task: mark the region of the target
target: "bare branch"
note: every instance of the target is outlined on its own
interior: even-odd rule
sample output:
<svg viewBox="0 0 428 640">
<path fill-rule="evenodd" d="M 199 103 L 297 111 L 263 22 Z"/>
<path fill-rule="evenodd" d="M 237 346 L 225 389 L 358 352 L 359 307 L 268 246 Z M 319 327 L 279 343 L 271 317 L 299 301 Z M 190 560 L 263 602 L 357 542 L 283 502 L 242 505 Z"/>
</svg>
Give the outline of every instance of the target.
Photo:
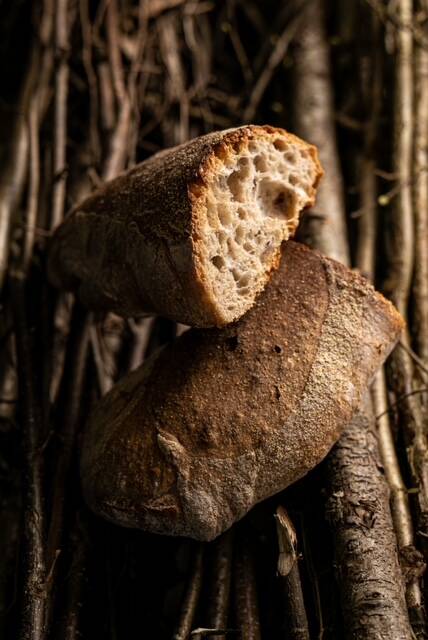
<svg viewBox="0 0 428 640">
<path fill-rule="evenodd" d="M 67 104 L 69 77 L 68 57 L 69 53 L 69 34 L 72 28 L 74 20 L 70 20 L 70 15 L 74 18 L 76 12 L 69 9 L 69 0 L 56 0 L 55 19 L 55 52 L 57 60 L 55 79 L 55 100 L 54 147 L 54 161 L 53 165 L 54 175 L 54 180 L 52 198 L 51 229 L 55 228 L 63 219 L 65 206 L 67 169 L 66 164 L 67 122 Z"/>
<path fill-rule="evenodd" d="M 196 608 L 199 598 L 202 584 L 203 566 L 203 559 L 204 545 L 200 543 L 194 545 L 193 565 L 191 571 L 187 588 L 181 610 L 180 617 L 177 627 L 173 635 L 173 640 L 187 640 L 191 630 Z"/>
<path fill-rule="evenodd" d="M 45 523 L 46 519 L 44 490 L 42 440 L 44 430 L 42 422 L 42 404 L 36 390 L 36 369 L 33 354 L 33 346 L 27 318 L 26 291 L 25 281 L 20 276 L 11 278 L 11 291 L 14 314 L 18 370 L 18 382 L 20 398 L 25 482 L 24 486 L 23 553 L 24 569 L 21 588 L 22 592 L 22 607 L 20 619 L 20 630 L 19 639 L 24 640 L 43 640 L 46 636 L 46 580 L 47 576 L 45 550 Z"/>
</svg>

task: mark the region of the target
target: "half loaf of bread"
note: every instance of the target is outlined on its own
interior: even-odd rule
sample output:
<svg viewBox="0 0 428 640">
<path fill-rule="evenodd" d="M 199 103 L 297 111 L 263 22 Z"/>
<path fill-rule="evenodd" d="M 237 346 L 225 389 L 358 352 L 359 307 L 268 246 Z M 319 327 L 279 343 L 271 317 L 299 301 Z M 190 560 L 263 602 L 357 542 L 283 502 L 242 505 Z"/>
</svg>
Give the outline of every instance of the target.
<svg viewBox="0 0 428 640">
<path fill-rule="evenodd" d="M 314 204 L 316 186 L 322 173 L 315 148 L 281 129 L 250 125 L 234 129 L 208 134 L 175 148 L 161 152 L 105 185 L 76 207 L 57 230 L 50 245 L 48 270 L 51 282 L 58 287 L 77 291 L 83 303 L 90 308 L 110 310 L 124 316 L 135 316 L 153 312 L 193 326 L 222 326 L 240 317 L 250 308 L 278 264 L 281 243 L 295 232 L 301 210 Z"/>
<path fill-rule="evenodd" d="M 284 245 L 282 263 L 256 304 L 240 321 L 222 329 L 190 330 L 119 382 L 100 402 L 89 421 L 83 445 L 81 469 L 86 500 L 95 511 L 116 522 L 154 532 L 210 540 L 232 525 L 257 503 L 297 480 L 323 459 L 359 405 L 365 389 L 399 337 L 403 322 L 395 308 L 358 274 L 310 249 L 290 241 Z"/>
</svg>

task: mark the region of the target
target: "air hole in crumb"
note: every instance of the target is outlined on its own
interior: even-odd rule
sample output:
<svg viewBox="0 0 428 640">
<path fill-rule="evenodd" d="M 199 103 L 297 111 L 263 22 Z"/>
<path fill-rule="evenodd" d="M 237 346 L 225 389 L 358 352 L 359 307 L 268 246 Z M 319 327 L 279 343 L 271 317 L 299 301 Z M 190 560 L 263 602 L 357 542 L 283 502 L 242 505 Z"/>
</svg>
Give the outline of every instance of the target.
<svg viewBox="0 0 428 640">
<path fill-rule="evenodd" d="M 212 264 L 218 269 L 221 270 L 223 266 L 224 268 L 225 263 L 223 258 L 219 255 L 217 255 L 212 258 L 211 259 Z"/>
<path fill-rule="evenodd" d="M 223 231 L 219 231 L 217 234 L 218 239 L 220 244 L 223 244 L 226 240 L 226 233 Z"/>
<path fill-rule="evenodd" d="M 230 211 L 226 205 L 219 205 L 218 208 L 218 216 L 220 221 L 222 225 L 226 226 L 230 224 L 232 220 L 231 216 Z"/>
<path fill-rule="evenodd" d="M 257 155 L 254 159 L 254 164 L 256 168 L 257 171 L 264 172 L 268 170 L 266 159 L 262 156 L 261 155 Z"/>
<path fill-rule="evenodd" d="M 235 235 L 237 242 L 241 244 L 244 239 L 245 235 L 245 231 L 242 225 L 239 225 L 236 230 Z"/>
<path fill-rule="evenodd" d="M 296 155 L 293 151 L 289 151 L 284 154 L 284 156 L 286 161 L 288 162 L 295 163 L 297 159 L 296 156 Z"/>
<path fill-rule="evenodd" d="M 289 181 L 292 186 L 296 186 L 298 184 L 299 180 L 297 176 L 292 174 L 289 177 Z"/>
<path fill-rule="evenodd" d="M 278 138 L 273 143 L 275 148 L 280 151 L 284 151 L 286 150 L 288 146 L 286 142 L 280 138 Z"/>
<path fill-rule="evenodd" d="M 242 287 L 246 287 L 249 283 L 249 277 L 248 275 L 244 275 L 240 280 L 239 282 L 239 286 Z"/>
<path fill-rule="evenodd" d="M 241 158 L 238 164 L 238 169 L 230 174 L 227 180 L 228 186 L 233 197 L 237 201 L 243 201 L 245 197 L 244 180 L 248 177 L 249 173 L 249 166 L 247 158 Z"/>
<path fill-rule="evenodd" d="M 286 187 L 282 181 L 275 181 L 265 178 L 259 182 L 258 194 L 265 211 L 265 214 L 274 218 L 286 219 L 294 210 L 294 196 Z"/>
<path fill-rule="evenodd" d="M 288 194 L 284 191 L 280 191 L 273 202 L 273 206 L 277 209 L 282 213 L 286 213 L 286 209 L 287 210 L 290 203 L 290 198 Z"/>
<path fill-rule="evenodd" d="M 235 281 L 238 282 L 240 277 L 240 275 L 236 270 L 232 270 L 232 275 Z"/>
<path fill-rule="evenodd" d="M 227 249 L 230 256 L 234 259 L 238 258 L 237 257 L 237 254 L 236 245 L 233 241 L 232 238 L 228 238 L 227 241 Z"/>
<path fill-rule="evenodd" d="M 275 345 L 274 347 L 274 351 L 279 354 L 282 353 L 282 349 L 279 345 Z"/>
<path fill-rule="evenodd" d="M 241 141 L 239 140 L 235 140 L 237 141 L 233 141 L 231 145 L 234 152 L 237 154 L 240 152 L 241 148 Z"/>
<path fill-rule="evenodd" d="M 247 218 L 247 214 L 244 208 L 238 208 L 238 217 L 242 220 L 248 219 Z"/>
</svg>

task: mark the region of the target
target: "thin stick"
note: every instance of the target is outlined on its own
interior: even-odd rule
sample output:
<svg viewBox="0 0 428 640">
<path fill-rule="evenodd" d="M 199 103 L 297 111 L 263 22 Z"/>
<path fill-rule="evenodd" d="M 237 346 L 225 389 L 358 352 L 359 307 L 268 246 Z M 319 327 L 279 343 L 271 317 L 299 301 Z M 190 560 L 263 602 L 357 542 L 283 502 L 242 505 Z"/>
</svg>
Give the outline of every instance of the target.
<svg viewBox="0 0 428 640">
<path fill-rule="evenodd" d="M 83 392 L 83 385 L 87 359 L 89 342 L 89 320 L 83 310 L 76 304 L 73 310 L 70 335 L 68 340 L 67 351 L 63 374 L 62 389 L 59 395 L 59 404 L 64 406 L 64 414 L 61 418 L 61 426 L 58 432 L 60 447 L 57 455 L 53 481 L 53 490 L 51 516 L 48 533 L 47 556 L 48 567 L 50 567 L 60 549 L 64 518 L 64 512 L 66 497 L 66 483 L 70 470 L 77 430 L 80 424 L 81 401 Z"/>
<path fill-rule="evenodd" d="M 98 385 L 102 396 L 106 394 L 110 390 L 113 385 L 113 376 L 107 371 L 102 352 L 100 337 L 97 331 L 97 327 L 95 325 L 91 325 L 89 331 L 92 351 L 98 379 Z"/>
<path fill-rule="evenodd" d="M 43 458 L 41 436 L 43 432 L 42 417 L 42 403 L 36 392 L 36 368 L 33 359 L 33 348 L 30 331 L 27 321 L 26 294 L 25 282 L 20 274 L 14 274 L 11 280 L 11 290 L 15 324 L 18 375 L 22 428 L 22 438 L 24 453 L 24 500 L 23 541 L 22 608 L 20 616 L 20 628 L 19 637 L 23 640 L 43 640 L 46 636 L 45 612 L 46 608 L 46 593 L 45 522 L 46 518 L 43 485 Z"/>
<path fill-rule="evenodd" d="M 227 628 L 230 591 L 231 585 L 232 549 L 233 545 L 233 530 L 229 530 L 214 542 L 215 551 L 214 549 L 213 577 L 210 592 L 209 599 L 208 626 L 212 628 L 223 629 Z M 223 640 L 224 636 L 218 635 L 219 639 Z"/>
<path fill-rule="evenodd" d="M 73 310 L 61 385 L 58 401 L 58 406 L 63 407 L 55 418 L 60 425 L 57 433 L 60 446 L 56 450 L 56 457 L 52 481 L 53 491 L 51 502 L 51 510 L 47 540 L 46 561 L 50 576 L 47 595 L 46 614 L 47 626 L 51 626 L 54 604 L 56 579 L 56 561 L 62 550 L 64 521 L 66 504 L 70 491 L 68 484 L 77 431 L 80 424 L 80 417 L 84 378 L 87 360 L 89 340 L 89 320 L 85 313 L 76 303 Z"/>
<path fill-rule="evenodd" d="M 69 34 L 74 22 L 68 18 L 70 13 L 74 18 L 76 11 L 69 12 L 69 0 L 57 0 L 56 4 L 55 25 L 55 50 L 57 58 L 57 65 L 55 79 L 55 90 L 54 157 L 53 167 L 54 173 L 54 181 L 52 197 L 51 229 L 55 228 L 61 221 L 64 215 L 66 190 L 66 154 L 67 132 L 67 105 L 69 78 L 68 56 L 69 52 Z"/>
<path fill-rule="evenodd" d="M 291 640 L 310 640 L 308 623 L 298 565 L 297 542 L 297 536 L 293 525 L 284 507 L 279 506 L 276 511 L 276 519 L 279 548 L 278 571 L 282 584 L 285 598 L 286 629 L 287 637 Z"/>
<path fill-rule="evenodd" d="M 416 178 L 413 185 L 413 208 L 415 232 L 415 258 L 413 283 L 414 305 L 415 349 L 421 358 L 428 361 L 428 173 L 426 169 L 428 162 L 428 50 L 416 46 L 414 68 L 416 86 L 415 99 L 415 118 L 414 145 L 413 151 L 414 157 L 414 170 Z M 425 24 L 428 16 L 428 0 L 418 0 L 417 6 L 421 13 L 424 12 Z"/>
<path fill-rule="evenodd" d="M 89 130 L 91 155 L 92 161 L 98 164 L 101 153 L 98 125 L 99 111 L 99 103 L 97 87 L 97 79 L 93 62 L 92 30 L 90 21 L 89 10 L 89 0 L 79 0 L 79 13 L 83 44 L 82 47 L 82 58 L 86 73 L 90 99 Z"/>
<path fill-rule="evenodd" d="M 294 90 L 293 109 L 296 132 L 304 138 L 318 146 L 321 160 L 326 175 L 319 186 L 314 216 L 308 211 L 303 221 L 303 234 L 310 241 L 316 238 L 316 247 L 327 255 L 344 263 L 349 263 L 349 249 L 347 239 L 343 190 L 343 182 L 337 150 L 330 62 L 330 54 L 324 29 L 322 5 L 321 0 L 312 0 L 305 11 L 301 30 L 297 33 L 294 71 Z"/>
<path fill-rule="evenodd" d="M 7 270 L 10 245 L 10 233 L 13 215 L 20 198 L 23 189 L 28 163 L 28 150 L 29 142 L 27 125 L 25 115 L 27 111 L 27 105 L 35 78 L 36 71 L 34 61 L 28 72 L 25 80 L 21 99 L 18 107 L 16 120 L 10 144 L 11 154 L 5 169 L 0 176 L 0 288 L 2 290 Z M 37 57 L 36 50 L 33 58 Z"/>
<path fill-rule="evenodd" d="M 394 200 L 393 212 L 394 222 L 389 228 L 388 247 L 390 256 L 387 280 L 384 284 L 385 291 L 393 301 L 401 313 L 406 317 L 414 260 L 414 237 L 413 214 L 411 186 L 412 182 L 413 114 L 412 35 L 406 31 L 397 31 L 396 73 L 395 82 L 396 86 L 394 110 L 394 142 L 393 171 L 400 183 L 401 187 Z M 398 7 L 400 18 L 406 22 L 412 20 L 412 0 L 399 0 Z"/>
<path fill-rule="evenodd" d="M 108 42 L 109 63 L 112 82 L 118 108 L 118 114 L 116 124 L 110 140 L 110 145 L 103 171 L 103 179 L 108 180 L 113 178 L 125 168 L 128 155 L 128 151 L 127 146 L 130 130 L 132 107 L 130 98 L 126 88 L 124 72 L 119 45 L 119 34 L 120 30 L 119 17 L 116 0 L 111 0 L 108 6 L 106 19 Z"/>
<path fill-rule="evenodd" d="M 108 42 L 108 52 L 111 72 L 112 72 L 113 85 L 118 105 L 124 100 L 126 96 L 124 73 L 119 45 L 119 32 L 120 28 L 119 21 L 119 15 L 116 0 L 109 0 L 106 15 L 106 22 Z"/>
<path fill-rule="evenodd" d="M 16 364 L 14 354 L 14 340 L 12 335 L 7 341 L 7 345 L 4 346 L 4 350 L 2 356 L 0 370 L 0 419 L 10 421 L 12 421 L 16 411 L 17 399 L 17 379 Z"/>
<path fill-rule="evenodd" d="M 428 48 L 428 39 L 423 31 L 410 14 L 407 19 L 403 17 L 400 7 L 396 8 L 398 3 L 394 2 L 385 4 L 380 1 L 382 0 L 366 0 L 367 4 L 369 4 L 378 15 L 380 20 L 385 24 L 389 23 L 395 27 L 397 31 L 402 31 L 411 36 L 415 43 L 424 48 Z"/>
<path fill-rule="evenodd" d="M 49 44 L 53 23 L 53 8 L 49 0 L 45 4 L 40 33 L 41 40 L 44 44 L 44 49 L 36 72 L 37 76 L 34 89 L 29 104 L 28 122 L 29 142 L 29 183 L 27 199 L 27 208 L 25 222 L 25 231 L 22 254 L 22 269 L 27 272 L 31 263 L 37 228 L 42 226 L 39 211 L 39 198 L 41 171 L 39 138 L 40 134 L 40 127 L 48 105 L 50 89 L 50 83 L 53 64 L 53 51 Z"/>
<path fill-rule="evenodd" d="M 37 226 L 38 203 L 40 179 L 39 136 L 39 101 L 37 93 L 31 99 L 28 128 L 29 132 L 30 164 L 29 171 L 30 175 L 27 202 L 27 213 L 25 221 L 25 231 L 24 244 L 22 254 L 23 267 L 24 271 L 28 270 L 33 252 L 36 224 Z"/>
<path fill-rule="evenodd" d="M 81 606 L 83 596 L 84 582 L 86 571 L 87 558 L 89 551 L 88 537 L 83 520 L 82 514 L 78 511 L 71 536 L 71 541 L 73 546 L 72 553 L 72 564 L 68 580 L 68 584 L 66 600 L 66 608 L 62 624 L 59 629 L 58 640 L 78 640 L 81 636 L 79 629 L 80 628 Z"/>
<path fill-rule="evenodd" d="M 103 174 L 103 179 L 107 181 L 113 178 L 125 168 L 128 155 L 128 151 L 127 144 L 130 131 L 130 124 L 132 109 L 128 96 L 125 96 L 122 101 L 117 124 L 111 138 L 109 154 L 105 163 Z"/>
<path fill-rule="evenodd" d="M 253 557 L 250 549 L 249 542 L 245 534 L 241 534 L 236 545 L 236 555 L 234 563 L 235 583 L 235 616 L 238 630 L 242 638 L 249 640 L 261 640 L 261 634 L 257 591 L 257 587 Z"/>
<path fill-rule="evenodd" d="M 252 90 L 248 103 L 244 111 L 244 122 L 252 122 L 265 92 L 278 65 L 283 61 L 289 47 L 306 13 L 301 10 L 302 6 L 299 6 L 294 17 L 289 22 L 283 30 L 280 36 L 276 42 L 268 59 Z"/>
<path fill-rule="evenodd" d="M 153 0 L 149 3 L 148 10 L 148 17 L 152 18 L 157 16 L 164 11 L 177 7 L 183 4 L 187 0 Z"/>
<path fill-rule="evenodd" d="M 180 616 L 177 627 L 173 635 L 173 640 L 187 640 L 191 631 L 196 609 L 201 591 L 203 571 L 203 560 L 204 546 L 199 543 L 194 550 L 193 564 L 189 581 L 182 605 Z"/>
<path fill-rule="evenodd" d="M 400 553 L 410 555 L 407 550 L 411 550 L 416 560 L 418 553 L 414 546 L 414 533 L 408 496 L 407 488 L 404 483 L 396 453 L 394 440 L 390 423 L 388 408 L 387 393 L 384 370 L 380 370 L 377 375 L 372 388 L 372 393 L 375 412 L 378 416 L 377 421 L 378 437 L 380 453 L 391 494 L 390 499 L 395 532 Z M 407 603 L 414 627 L 423 627 L 423 620 L 424 614 L 418 572 L 409 573 L 410 579 L 406 587 L 406 593 Z"/>
<path fill-rule="evenodd" d="M 363 275 L 374 283 L 375 277 L 375 250 L 377 234 L 377 187 L 376 164 L 376 151 L 378 131 L 382 105 L 383 55 L 379 22 L 375 15 L 371 15 L 371 33 L 372 37 L 371 50 L 368 56 L 371 72 L 370 84 L 365 106 L 365 114 L 368 120 L 365 128 L 364 149 L 360 169 L 359 193 L 360 197 L 360 214 L 358 218 L 358 240 L 356 250 L 356 264 Z"/>
</svg>

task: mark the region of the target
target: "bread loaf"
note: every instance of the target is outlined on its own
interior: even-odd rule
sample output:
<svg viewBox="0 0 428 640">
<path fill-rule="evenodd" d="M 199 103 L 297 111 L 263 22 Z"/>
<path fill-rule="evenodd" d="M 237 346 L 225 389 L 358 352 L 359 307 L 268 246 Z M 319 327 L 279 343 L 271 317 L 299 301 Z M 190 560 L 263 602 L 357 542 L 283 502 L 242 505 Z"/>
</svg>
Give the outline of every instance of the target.
<svg viewBox="0 0 428 640">
<path fill-rule="evenodd" d="M 90 308 L 111 310 L 125 317 L 154 312 L 180 322 L 200 327 L 226 324 L 238 318 L 248 310 L 278 264 L 281 243 L 295 232 L 301 210 L 314 204 L 315 191 L 321 172 L 315 148 L 283 130 L 265 126 L 245 126 L 240 128 L 208 134 L 178 147 L 161 152 L 105 185 L 77 206 L 56 231 L 50 245 L 48 269 L 51 282 L 58 287 L 77 291 L 83 303 Z"/>
<path fill-rule="evenodd" d="M 282 263 L 256 304 L 240 321 L 222 329 L 190 330 L 123 379 L 100 402 L 89 421 L 82 452 L 81 469 L 85 496 L 92 509 L 117 523 L 164 534 L 189 536 L 201 540 L 210 540 L 232 525 L 257 503 L 297 480 L 323 459 L 359 405 L 366 386 L 397 340 L 404 323 L 395 308 L 358 274 L 308 248 L 290 241 L 284 245 Z"/>
</svg>

